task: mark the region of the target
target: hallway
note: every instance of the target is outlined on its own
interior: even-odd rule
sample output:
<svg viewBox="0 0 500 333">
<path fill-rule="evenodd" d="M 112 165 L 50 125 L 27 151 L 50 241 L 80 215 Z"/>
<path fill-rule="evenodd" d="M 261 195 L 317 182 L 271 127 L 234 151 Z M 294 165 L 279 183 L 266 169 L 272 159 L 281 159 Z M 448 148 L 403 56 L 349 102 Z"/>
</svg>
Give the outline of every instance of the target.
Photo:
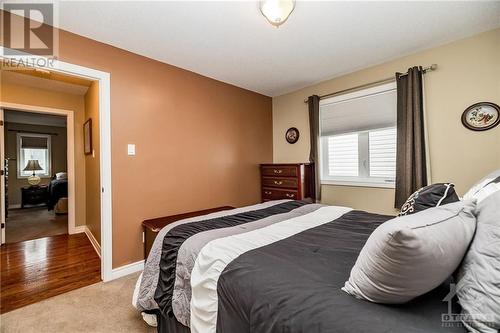
<svg viewBox="0 0 500 333">
<path fill-rule="evenodd" d="M 0 249 L 1 263 L 0 298 L 0 314 L 5 313 L 24 306 L 76 289 L 101 281 L 100 272 L 100 259 L 85 233 L 71 235 L 65 234 L 37 239 L 28 241 L 2 245 Z"/>
</svg>

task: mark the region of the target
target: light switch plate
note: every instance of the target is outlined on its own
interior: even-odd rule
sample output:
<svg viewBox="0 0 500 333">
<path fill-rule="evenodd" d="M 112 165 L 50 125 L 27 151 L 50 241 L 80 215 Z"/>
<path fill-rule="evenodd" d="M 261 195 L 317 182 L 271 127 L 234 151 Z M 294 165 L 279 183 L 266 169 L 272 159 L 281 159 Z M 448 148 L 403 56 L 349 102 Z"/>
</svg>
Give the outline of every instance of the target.
<svg viewBox="0 0 500 333">
<path fill-rule="evenodd" d="M 135 144 L 128 144 L 127 147 L 127 151 L 129 156 L 134 156 L 136 153 L 136 149 Z"/>
</svg>

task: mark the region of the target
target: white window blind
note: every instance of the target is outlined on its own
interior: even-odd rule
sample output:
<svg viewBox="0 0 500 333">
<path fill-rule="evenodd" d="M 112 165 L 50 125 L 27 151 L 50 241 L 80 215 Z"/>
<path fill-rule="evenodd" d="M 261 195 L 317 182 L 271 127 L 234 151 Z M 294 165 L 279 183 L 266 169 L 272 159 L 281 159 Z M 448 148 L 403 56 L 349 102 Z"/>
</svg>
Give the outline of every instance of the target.
<svg viewBox="0 0 500 333">
<path fill-rule="evenodd" d="M 334 97 L 321 102 L 320 107 L 321 135 L 325 136 L 364 131 L 375 129 L 386 128 L 395 126 L 397 96 L 394 82 L 392 83 Z"/>
<path fill-rule="evenodd" d="M 395 177 L 396 167 L 396 128 L 390 128 L 388 129 L 369 131 L 369 167 L 370 177 L 375 177 L 387 179 L 392 179 Z"/>
<path fill-rule="evenodd" d="M 42 169 L 34 173 L 40 177 L 50 177 L 51 171 L 51 139 L 50 135 L 43 134 L 21 133 L 17 133 L 17 140 L 18 153 L 17 157 L 18 163 L 17 173 L 18 178 L 26 178 L 32 175 L 34 171 L 23 171 L 29 160 L 37 160 Z"/>
<path fill-rule="evenodd" d="M 321 151 L 322 181 L 350 185 L 361 185 L 390 187 L 394 185 L 396 158 L 396 91 L 395 82 L 334 97 L 320 101 L 320 109 Z"/>
<path fill-rule="evenodd" d="M 358 134 L 350 134 L 346 135 L 341 135 L 328 137 L 328 166 L 330 175 L 341 176 L 357 177 L 359 173 L 358 144 Z"/>
</svg>

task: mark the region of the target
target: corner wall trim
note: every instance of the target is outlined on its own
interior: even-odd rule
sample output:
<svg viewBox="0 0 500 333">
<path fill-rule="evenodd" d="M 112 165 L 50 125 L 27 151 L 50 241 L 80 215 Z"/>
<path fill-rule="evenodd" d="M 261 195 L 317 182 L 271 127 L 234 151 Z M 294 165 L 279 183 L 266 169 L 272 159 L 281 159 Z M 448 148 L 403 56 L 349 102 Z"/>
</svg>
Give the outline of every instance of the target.
<svg viewBox="0 0 500 333">
<path fill-rule="evenodd" d="M 144 268 L 144 260 L 141 260 L 134 263 L 129 264 L 113 269 L 111 273 L 111 280 L 117 279 L 124 276 L 137 272 L 142 271 Z"/>
<path fill-rule="evenodd" d="M 77 226 L 71 231 L 73 232 L 67 232 L 70 234 L 84 233 L 85 232 L 86 226 Z"/>
<path fill-rule="evenodd" d="M 84 226 L 84 231 L 90 241 L 96 252 L 99 257 L 100 259 L 101 257 L 101 248 L 98 242 L 95 238 L 90 229 L 86 226 Z"/>
</svg>

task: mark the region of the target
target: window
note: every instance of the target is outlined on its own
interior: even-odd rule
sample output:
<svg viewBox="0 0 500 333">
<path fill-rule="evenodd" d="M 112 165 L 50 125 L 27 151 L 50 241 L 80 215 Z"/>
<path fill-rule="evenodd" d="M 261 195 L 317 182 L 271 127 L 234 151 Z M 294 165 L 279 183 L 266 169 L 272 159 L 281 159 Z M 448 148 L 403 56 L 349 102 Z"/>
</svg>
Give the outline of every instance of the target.
<svg viewBox="0 0 500 333">
<path fill-rule="evenodd" d="M 321 154 L 321 183 L 347 185 L 386 187 L 394 187 L 396 164 L 396 91 L 395 83 L 391 83 L 329 98 L 320 102 Z"/>
<path fill-rule="evenodd" d="M 50 135 L 25 133 L 17 133 L 17 139 L 18 155 L 17 172 L 18 178 L 26 178 L 32 175 L 34 171 L 23 171 L 29 160 L 37 160 L 43 170 L 35 171 L 35 174 L 40 177 L 50 177 L 51 173 L 51 139 Z"/>
</svg>

